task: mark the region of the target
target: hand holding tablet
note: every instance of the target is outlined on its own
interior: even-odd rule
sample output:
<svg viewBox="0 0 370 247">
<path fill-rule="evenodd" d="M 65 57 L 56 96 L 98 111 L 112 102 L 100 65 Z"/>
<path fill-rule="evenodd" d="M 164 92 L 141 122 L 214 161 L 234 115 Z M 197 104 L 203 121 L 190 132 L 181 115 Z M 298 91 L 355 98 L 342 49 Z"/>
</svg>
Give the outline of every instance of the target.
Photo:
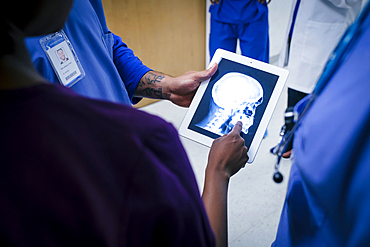
<svg viewBox="0 0 370 247">
<path fill-rule="evenodd" d="M 210 64 L 218 63 L 218 70 L 211 79 L 202 82 L 179 129 L 180 135 L 207 146 L 211 146 L 214 139 L 230 132 L 237 121 L 243 122 L 242 136 L 248 149 L 249 163 L 253 162 L 261 141 L 288 76 L 288 71 L 253 59 L 220 49 L 218 49 L 215 54 Z"/>
</svg>

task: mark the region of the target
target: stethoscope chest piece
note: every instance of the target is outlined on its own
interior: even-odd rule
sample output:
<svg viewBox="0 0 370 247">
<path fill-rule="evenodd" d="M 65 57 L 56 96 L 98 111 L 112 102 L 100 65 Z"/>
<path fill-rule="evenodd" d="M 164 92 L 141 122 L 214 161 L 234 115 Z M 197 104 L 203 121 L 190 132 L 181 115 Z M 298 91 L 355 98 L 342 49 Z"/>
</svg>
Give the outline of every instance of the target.
<svg viewBox="0 0 370 247">
<path fill-rule="evenodd" d="M 274 182 L 279 183 L 281 183 L 283 180 L 283 175 L 278 171 L 274 173 L 273 178 Z"/>
</svg>

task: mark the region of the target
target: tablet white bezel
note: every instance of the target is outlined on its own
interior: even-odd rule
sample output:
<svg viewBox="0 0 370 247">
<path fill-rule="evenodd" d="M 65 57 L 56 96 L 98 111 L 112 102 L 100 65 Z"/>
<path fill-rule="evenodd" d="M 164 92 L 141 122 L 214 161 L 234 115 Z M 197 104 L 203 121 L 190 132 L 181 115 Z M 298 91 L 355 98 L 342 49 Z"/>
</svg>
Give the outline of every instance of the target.
<svg viewBox="0 0 370 247">
<path fill-rule="evenodd" d="M 249 148 L 248 153 L 249 158 L 248 163 L 252 163 L 253 162 L 270 120 L 284 86 L 289 72 L 285 69 L 280 68 L 263 62 L 240 55 L 224 50 L 218 49 L 215 53 L 209 66 L 211 67 L 214 63 L 218 63 L 224 58 L 234 62 L 279 76 L 269 101 L 263 114 L 262 118 Z M 184 137 L 209 147 L 211 146 L 214 140 L 213 138 L 207 136 L 192 130 L 188 128 L 202 98 L 210 80 L 202 82 L 198 89 L 188 110 L 179 128 L 179 134 Z"/>
</svg>

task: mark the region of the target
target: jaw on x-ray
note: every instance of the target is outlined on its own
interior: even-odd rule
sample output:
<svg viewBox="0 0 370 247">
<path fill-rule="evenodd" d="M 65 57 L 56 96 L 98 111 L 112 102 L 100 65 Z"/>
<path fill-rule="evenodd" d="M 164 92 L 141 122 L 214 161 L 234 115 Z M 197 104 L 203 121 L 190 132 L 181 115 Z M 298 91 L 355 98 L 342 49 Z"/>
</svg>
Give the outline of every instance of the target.
<svg viewBox="0 0 370 247">
<path fill-rule="evenodd" d="M 208 115 L 199 123 L 195 125 L 199 127 L 219 135 L 223 135 L 229 133 L 235 125 L 237 121 L 241 121 L 243 125 L 242 131 L 247 134 L 249 129 L 253 124 L 256 109 L 263 101 L 263 90 L 259 82 L 253 78 L 241 73 L 232 72 L 226 74 L 213 85 L 211 96 L 210 109 Z"/>
</svg>

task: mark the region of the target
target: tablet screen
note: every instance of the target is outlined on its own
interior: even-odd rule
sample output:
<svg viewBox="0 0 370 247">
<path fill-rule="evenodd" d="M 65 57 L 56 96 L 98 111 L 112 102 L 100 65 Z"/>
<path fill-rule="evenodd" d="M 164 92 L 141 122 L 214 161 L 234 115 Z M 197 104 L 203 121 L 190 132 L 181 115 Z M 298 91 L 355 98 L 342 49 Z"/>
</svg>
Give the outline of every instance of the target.
<svg viewBox="0 0 370 247">
<path fill-rule="evenodd" d="M 209 137 L 215 139 L 229 132 L 238 120 L 243 122 L 243 129 L 241 134 L 245 141 L 245 145 L 249 148 L 260 123 L 264 112 L 266 108 L 279 78 L 279 76 L 246 65 L 222 58 L 219 64 L 218 70 L 213 76 L 210 81 L 188 126 L 188 129 Z"/>
</svg>

